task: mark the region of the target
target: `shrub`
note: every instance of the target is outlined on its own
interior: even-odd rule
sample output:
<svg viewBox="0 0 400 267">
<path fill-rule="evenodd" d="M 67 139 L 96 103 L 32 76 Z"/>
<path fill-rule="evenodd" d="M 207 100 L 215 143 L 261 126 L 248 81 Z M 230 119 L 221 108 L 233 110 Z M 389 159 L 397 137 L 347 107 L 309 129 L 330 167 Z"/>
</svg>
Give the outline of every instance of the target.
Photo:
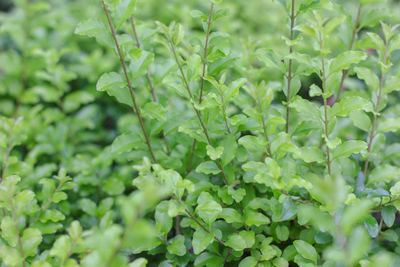
<svg viewBox="0 0 400 267">
<path fill-rule="evenodd" d="M 80 2 L 19 0 L 11 11 L 1 15 L 1 27 L 0 144 L 1 173 L 0 182 L 0 262 L 5 266 L 274 266 L 396 266 L 400 264 L 399 228 L 400 190 L 399 103 L 400 89 L 399 62 L 400 37 L 393 14 L 400 9 L 395 1 L 363 0 L 346 1 L 312 0 L 247 1 L 161 1 L 108 0 Z"/>
</svg>

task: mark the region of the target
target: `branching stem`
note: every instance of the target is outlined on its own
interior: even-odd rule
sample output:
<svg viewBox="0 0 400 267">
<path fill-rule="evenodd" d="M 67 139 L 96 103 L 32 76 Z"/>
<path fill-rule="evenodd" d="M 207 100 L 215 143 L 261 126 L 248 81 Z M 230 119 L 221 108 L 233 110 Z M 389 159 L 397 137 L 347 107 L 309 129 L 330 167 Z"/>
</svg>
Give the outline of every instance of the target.
<svg viewBox="0 0 400 267">
<path fill-rule="evenodd" d="M 367 152 L 368 150 L 368 155 L 365 162 L 364 169 L 363 173 L 365 178 L 367 178 L 367 172 L 369 163 L 371 148 L 372 150 L 372 144 L 375 133 L 376 123 L 379 110 L 382 93 L 382 91 L 384 83 L 385 75 L 383 71 L 382 71 L 380 76 L 380 80 L 378 93 L 373 122 L 371 131 L 369 137 L 368 147 Z M 388 54 L 388 47 L 389 43 L 387 39 L 385 45 L 385 50 L 384 54 L 383 63 L 385 65 L 387 64 Z"/>
<path fill-rule="evenodd" d="M 105 4 L 104 0 L 102 0 L 102 3 L 104 11 L 106 15 L 109 26 L 114 40 L 121 64 L 129 90 L 130 94 L 134 107 L 134 109 L 138 117 L 141 128 L 147 145 L 152 158 L 155 163 L 157 163 L 157 160 L 153 151 L 150 141 L 149 137 L 145 128 L 140 109 L 136 101 L 135 94 L 129 77 L 128 72 L 124 58 L 118 41 L 116 32 L 114 27 L 108 10 Z"/>
<path fill-rule="evenodd" d="M 151 92 L 152 98 L 154 102 L 158 103 L 158 101 L 153 84 L 152 80 L 151 79 L 149 71 L 147 71 L 145 75 L 145 76 Z M 135 22 L 132 16 L 130 18 L 130 22 L 134 36 L 134 37 L 136 41 L 137 48 L 141 49 L 141 43 L 137 33 L 136 28 Z M 167 155 L 170 155 L 171 151 L 170 150 L 168 141 L 165 135 L 164 130 L 162 130 L 161 133 L 167 151 Z"/>
<path fill-rule="evenodd" d="M 326 80 L 325 63 L 325 59 L 323 53 L 324 43 L 322 35 L 320 31 L 319 35 L 320 47 L 321 53 L 320 51 L 321 57 L 322 73 L 322 90 L 323 94 L 325 94 L 326 90 Z M 325 134 L 325 142 L 327 143 L 328 142 L 329 134 L 328 127 L 329 123 L 328 118 L 327 104 L 327 100 L 325 96 L 323 95 L 324 109 L 324 114 Z M 330 149 L 328 145 L 328 143 L 326 146 L 327 160 L 328 174 L 331 175 L 331 166 Z"/>
<path fill-rule="evenodd" d="M 286 123 L 286 127 L 285 129 L 287 134 L 289 131 L 290 111 L 290 105 L 289 107 L 291 96 L 291 84 L 293 76 L 292 75 L 293 63 L 292 59 L 289 59 L 289 67 L 287 79 L 287 98 Z M 291 6 L 290 23 L 290 40 L 293 41 L 294 39 L 294 35 L 295 15 L 295 10 L 294 8 L 295 4 L 295 0 L 292 0 Z M 289 52 L 291 55 L 294 51 L 294 46 L 291 44 L 289 48 Z"/>
</svg>

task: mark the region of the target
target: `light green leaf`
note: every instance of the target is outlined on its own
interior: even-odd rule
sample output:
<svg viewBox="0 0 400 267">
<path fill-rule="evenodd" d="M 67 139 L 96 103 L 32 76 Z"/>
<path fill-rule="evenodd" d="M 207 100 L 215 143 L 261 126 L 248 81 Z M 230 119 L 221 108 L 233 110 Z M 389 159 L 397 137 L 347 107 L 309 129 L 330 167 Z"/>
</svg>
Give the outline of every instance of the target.
<svg viewBox="0 0 400 267">
<path fill-rule="evenodd" d="M 255 241 L 255 236 L 254 232 L 250 231 L 240 231 L 242 232 L 231 234 L 228 238 L 228 239 L 225 243 L 226 245 L 230 247 L 236 251 L 241 251 L 247 248 L 251 248 L 254 245 Z"/>
<path fill-rule="evenodd" d="M 106 91 L 108 95 L 113 96 L 118 100 L 118 102 L 125 104 L 132 107 L 133 106 L 131 96 L 129 92 L 129 90 L 122 76 L 117 73 L 113 72 L 109 73 L 106 73 L 101 76 L 97 83 L 96 88 L 97 91 Z"/>
<path fill-rule="evenodd" d="M 376 167 L 372 171 L 369 176 L 368 183 L 369 184 L 373 183 L 386 182 L 390 182 L 392 181 L 400 178 L 400 169 L 399 167 L 391 166 L 393 165 L 383 164 L 385 165 L 380 165 Z"/>
<path fill-rule="evenodd" d="M 224 149 L 224 147 L 220 146 L 219 146 L 216 148 L 213 147 L 209 145 L 206 146 L 207 151 L 207 155 L 213 160 L 217 160 L 218 159 L 222 156 Z"/>
<path fill-rule="evenodd" d="M 251 210 L 246 210 L 244 216 L 246 225 L 250 226 L 254 225 L 257 226 L 266 225 L 270 223 L 270 219 L 266 216 L 260 212 Z"/>
<path fill-rule="evenodd" d="M 222 213 L 222 207 L 214 200 L 210 194 L 206 192 L 202 192 L 199 197 L 197 202 L 198 204 L 196 211 L 203 220 L 209 225 L 213 223 L 216 219 L 218 216 L 221 211 Z"/>
<path fill-rule="evenodd" d="M 116 7 L 115 13 L 116 21 L 116 28 L 118 28 L 134 13 L 135 9 L 136 0 L 121 0 Z"/>
<path fill-rule="evenodd" d="M 336 16 L 331 19 L 324 25 L 323 32 L 326 35 L 328 35 L 341 24 L 345 21 L 346 17 L 347 16 L 342 15 L 340 16 Z"/>
<path fill-rule="evenodd" d="M 129 133 L 127 134 L 123 134 L 117 137 L 113 142 L 111 146 L 111 152 L 117 154 L 123 153 L 125 152 L 129 152 L 133 149 L 143 144 L 143 142 L 139 134 L 137 133 Z"/>
<path fill-rule="evenodd" d="M 345 69 L 349 69 L 352 64 L 355 64 L 366 59 L 367 55 L 363 52 L 357 51 L 346 51 L 339 55 L 331 62 L 329 72 L 331 74 Z"/>
<path fill-rule="evenodd" d="M 214 234 L 212 233 L 208 233 L 202 229 L 200 228 L 194 232 L 192 242 L 193 249 L 195 254 L 197 255 L 201 253 L 203 251 L 213 242 L 214 238 Z"/>
<path fill-rule="evenodd" d="M 148 102 L 143 106 L 142 111 L 143 115 L 148 117 L 152 119 L 155 119 L 159 121 L 164 121 L 166 120 L 166 116 L 167 110 L 161 104 L 154 102 Z"/>
<path fill-rule="evenodd" d="M 326 161 L 325 156 L 323 152 L 317 147 L 302 147 L 299 152 L 298 155 L 298 157 L 308 163 L 315 162 L 322 163 Z"/>
<path fill-rule="evenodd" d="M 394 132 L 398 131 L 400 128 L 400 118 L 388 118 L 390 119 L 380 120 L 378 123 L 377 129 L 377 133 Z"/>
<path fill-rule="evenodd" d="M 25 257 L 27 257 L 37 255 L 37 249 L 39 245 L 42 241 L 42 234 L 39 229 L 33 228 L 26 228 L 23 233 L 21 238 L 22 244 L 23 249 Z"/>
<path fill-rule="evenodd" d="M 186 248 L 184 243 L 185 239 L 185 237 L 181 235 L 178 235 L 173 238 L 174 239 L 169 240 L 169 244 L 170 243 L 167 247 L 168 252 L 175 255 L 182 256 L 186 254 Z"/>
<path fill-rule="evenodd" d="M 313 246 L 302 240 L 295 240 L 293 243 L 298 253 L 303 257 L 314 262 L 316 265 L 318 256 L 317 252 Z"/>
<path fill-rule="evenodd" d="M 377 91 L 379 87 L 379 79 L 378 77 L 371 69 L 363 67 L 358 67 L 354 68 L 354 70 L 356 73 L 359 79 L 364 80 L 368 88 L 373 91 Z"/>
<path fill-rule="evenodd" d="M 336 147 L 336 148 L 333 152 L 333 159 L 336 159 L 342 157 L 348 157 L 352 155 L 353 154 L 358 153 L 367 148 L 367 143 L 363 141 L 355 140 L 351 140 L 343 143 Z"/>
<path fill-rule="evenodd" d="M 392 227 L 392 226 L 394 223 L 396 215 L 397 209 L 391 205 L 387 205 L 382 208 L 382 216 L 385 223 L 388 227 Z"/>
<path fill-rule="evenodd" d="M 223 139 L 220 143 L 220 144 L 223 148 L 223 154 L 221 158 L 222 164 L 224 166 L 225 166 L 231 162 L 234 158 L 236 154 L 237 148 L 238 144 L 237 146 L 236 140 L 234 135 L 228 135 L 223 138 Z"/>
<path fill-rule="evenodd" d="M 209 174 L 213 174 L 215 175 L 221 172 L 221 171 L 218 167 L 215 162 L 211 161 L 207 161 L 202 163 L 196 168 L 196 172 L 201 173 Z"/>
<path fill-rule="evenodd" d="M 352 110 L 349 115 L 354 125 L 364 131 L 369 132 L 371 129 L 371 121 L 369 117 L 364 111 L 360 110 Z"/>
</svg>

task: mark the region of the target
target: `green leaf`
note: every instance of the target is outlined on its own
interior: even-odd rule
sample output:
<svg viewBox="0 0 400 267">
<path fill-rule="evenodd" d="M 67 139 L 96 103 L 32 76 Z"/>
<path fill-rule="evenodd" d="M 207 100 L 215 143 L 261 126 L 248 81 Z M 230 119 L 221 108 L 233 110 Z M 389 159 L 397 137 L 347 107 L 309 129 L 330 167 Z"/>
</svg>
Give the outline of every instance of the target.
<svg viewBox="0 0 400 267">
<path fill-rule="evenodd" d="M 348 240 L 348 245 L 349 257 L 350 264 L 352 264 L 356 262 L 368 251 L 370 244 L 370 239 L 368 235 L 365 230 L 361 227 L 356 227 L 353 231 L 351 235 Z"/>
<path fill-rule="evenodd" d="M 400 178 L 400 168 L 386 164 L 375 167 L 369 176 L 368 183 L 369 184 L 373 183 L 386 182 L 390 182 L 399 178 Z"/>
<path fill-rule="evenodd" d="M 356 73 L 359 79 L 364 80 L 368 88 L 373 91 L 378 91 L 379 85 L 379 79 L 378 77 L 371 69 L 363 67 L 358 67 L 354 68 L 354 70 Z"/>
<path fill-rule="evenodd" d="M 203 229 L 199 228 L 194 232 L 192 242 L 193 249 L 195 254 L 198 255 L 202 252 L 213 242 L 214 238 L 214 234 L 205 232 Z"/>
<path fill-rule="evenodd" d="M 120 74 L 113 72 L 109 73 L 106 73 L 101 76 L 97 83 L 96 88 L 97 91 L 106 91 L 108 95 L 113 96 L 118 100 L 118 102 L 125 104 L 132 107 L 133 106 L 131 96 L 129 92 L 129 90 L 126 84 L 126 83 Z"/>
<path fill-rule="evenodd" d="M 322 163 L 326 161 L 325 156 L 323 152 L 317 147 L 302 147 L 299 152 L 298 155 L 298 157 L 308 163 L 315 162 Z"/>
<path fill-rule="evenodd" d="M 2 238 L 8 242 L 12 247 L 16 246 L 18 237 L 18 234 L 15 227 L 15 224 L 11 218 L 12 217 L 7 216 L 2 219 L 0 229 L 1 227 L 1 234 Z"/>
<path fill-rule="evenodd" d="M 164 201 L 157 205 L 155 213 L 155 218 L 156 226 L 159 231 L 165 235 L 167 235 L 170 230 L 172 227 L 172 218 L 169 216 L 168 211 L 169 207 L 169 203 L 168 201 Z"/>
<path fill-rule="evenodd" d="M 400 118 L 388 118 L 390 119 L 380 120 L 378 123 L 377 129 L 377 133 L 394 132 L 398 131 L 400 128 Z"/>
<path fill-rule="evenodd" d="M 223 208 L 222 212 L 220 212 L 219 217 L 224 219 L 227 223 L 240 223 L 242 222 L 242 218 L 239 212 L 236 210 L 232 208 Z"/>
<path fill-rule="evenodd" d="M 123 134 L 117 137 L 113 142 L 111 146 L 111 152 L 116 154 L 120 154 L 126 152 L 128 152 L 137 147 L 144 143 L 143 142 L 139 134 L 137 133 L 129 133 L 127 134 Z"/>
<path fill-rule="evenodd" d="M 302 114 L 302 118 L 304 118 L 304 120 L 314 120 L 318 121 L 321 118 L 319 109 L 318 108 L 315 104 L 307 100 L 297 97 L 290 105 L 290 107 L 295 109 L 298 113 Z"/>
<path fill-rule="evenodd" d="M 221 172 L 221 171 L 218 167 L 215 162 L 211 161 L 207 161 L 202 163 L 196 168 L 196 172 L 201 173 L 209 174 L 213 174 L 215 175 Z"/>
<path fill-rule="evenodd" d="M 223 148 L 223 154 L 221 158 L 222 164 L 224 166 L 225 166 L 231 162 L 235 157 L 237 149 L 237 144 L 234 135 L 228 135 L 223 138 L 223 139 L 220 143 L 220 144 Z"/>
<path fill-rule="evenodd" d="M 258 262 L 258 261 L 255 257 L 251 256 L 249 256 L 240 261 L 239 266 L 240 267 L 253 267 L 257 266 Z"/>
<path fill-rule="evenodd" d="M 347 51 L 340 54 L 331 62 L 329 72 L 330 74 L 341 71 L 345 69 L 349 69 L 352 64 L 355 64 L 366 59 L 367 55 L 363 52 L 357 51 Z"/>
<path fill-rule="evenodd" d="M 216 148 L 213 147 L 209 145 L 206 146 L 207 151 L 207 155 L 213 160 L 217 160 L 218 159 L 222 156 L 224 149 L 224 147 L 220 146 L 219 146 Z"/>
<path fill-rule="evenodd" d="M 333 159 L 335 159 L 343 157 L 348 157 L 352 155 L 353 154 L 358 153 L 367 148 L 367 143 L 363 141 L 355 140 L 351 140 L 343 143 L 337 146 L 333 152 Z"/>
<path fill-rule="evenodd" d="M 268 217 L 261 213 L 256 211 L 250 210 L 246 210 L 244 216 L 246 225 L 250 226 L 254 225 L 257 226 L 266 225 L 270 223 L 270 219 Z"/>
<path fill-rule="evenodd" d="M 303 257 L 314 262 L 316 265 L 318 256 L 317 252 L 313 246 L 302 240 L 295 240 L 293 243 L 298 253 Z"/>
<path fill-rule="evenodd" d="M 116 7 L 115 13 L 116 21 L 116 28 L 118 28 L 134 13 L 135 9 L 136 0 L 120 0 L 117 6 Z"/>
<path fill-rule="evenodd" d="M 364 111 L 358 110 L 354 110 L 350 112 L 349 116 L 355 126 L 364 131 L 369 132 L 371 129 L 371 121 L 368 115 L 366 115 Z"/>
<path fill-rule="evenodd" d="M 168 252 L 175 255 L 182 256 L 186 254 L 186 248 L 184 243 L 185 239 L 185 237 L 181 235 L 178 235 L 173 238 L 174 239 L 169 240 L 169 244 L 170 243 L 167 247 Z"/>
<path fill-rule="evenodd" d="M 92 216 L 96 216 L 97 208 L 96 203 L 89 199 L 85 198 L 81 199 L 79 203 L 80 203 L 80 207 L 83 211 Z"/>
<path fill-rule="evenodd" d="M 231 234 L 228 238 L 228 239 L 225 243 L 226 245 L 230 247 L 236 251 L 241 251 L 247 248 L 251 248 L 254 245 L 255 241 L 255 237 L 254 232 L 250 231 L 240 231 L 242 232 Z"/>
<path fill-rule="evenodd" d="M 275 229 L 275 233 L 278 239 L 282 241 L 286 241 L 289 237 L 289 228 L 287 226 L 283 225 L 278 225 Z"/>
<path fill-rule="evenodd" d="M 166 120 L 166 116 L 167 110 L 161 104 L 154 102 L 150 102 L 148 103 L 147 103 L 143 106 L 142 111 L 143 115 L 148 117 L 152 119 L 155 119 L 159 121 L 164 121 Z"/>
<path fill-rule="evenodd" d="M 68 256 L 68 251 L 70 250 L 71 246 L 71 241 L 69 237 L 65 235 L 61 235 L 63 236 L 58 237 L 56 241 L 51 249 L 49 253 L 50 256 L 57 257 L 59 258 L 62 263 Z"/>
<path fill-rule="evenodd" d="M 342 15 L 340 16 L 336 16 L 328 21 L 324 26 L 323 31 L 324 34 L 327 35 L 328 35 L 341 24 L 345 21 L 346 17 L 347 16 Z"/>
<path fill-rule="evenodd" d="M 144 258 L 138 258 L 134 260 L 129 264 L 129 267 L 146 267 L 148 262 L 148 260 Z"/>
<path fill-rule="evenodd" d="M 92 18 L 85 21 L 80 22 L 77 26 L 75 30 L 75 34 L 81 35 L 85 35 L 89 37 L 94 37 L 101 44 L 106 45 L 109 47 L 114 47 L 114 42 L 112 39 L 111 34 L 106 24 L 96 18 Z"/>
<path fill-rule="evenodd" d="M 395 219 L 397 210 L 396 208 L 390 205 L 389 205 L 382 207 L 382 214 L 381 212 L 384 221 L 387 226 L 390 227 L 394 224 Z"/>
<path fill-rule="evenodd" d="M 135 80 L 143 76 L 147 73 L 150 66 L 154 60 L 154 54 L 146 51 L 142 51 L 140 54 L 140 57 L 136 58 L 135 57 L 131 57 L 131 61 L 129 65 L 129 69 L 131 76 L 132 80 Z"/>
<path fill-rule="evenodd" d="M 37 249 L 39 245 L 42 241 L 42 236 L 41 231 L 35 228 L 26 228 L 23 233 L 21 238 L 22 244 L 23 249 L 25 257 L 27 257 L 37 255 Z"/>
<path fill-rule="evenodd" d="M 379 231 L 379 227 L 378 223 L 375 218 L 371 215 L 368 215 L 365 221 L 364 220 L 364 225 L 366 228 L 369 234 L 372 238 L 376 238 L 378 235 Z"/>
<path fill-rule="evenodd" d="M 206 192 L 202 192 L 199 197 L 197 202 L 198 204 L 196 211 L 203 220 L 209 225 L 210 225 L 215 221 L 218 216 L 221 211 L 222 213 L 222 207 L 214 200 L 210 194 Z"/>
<path fill-rule="evenodd" d="M 309 93 L 310 97 L 321 96 L 322 94 L 322 90 L 317 85 L 313 84 L 310 87 Z"/>
<path fill-rule="evenodd" d="M 368 100 L 362 97 L 356 96 L 350 96 L 348 97 L 342 98 L 341 100 L 332 107 L 332 112 L 330 115 L 331 117 L 336 116 L 348 116 L 351 111 L 358 110 L 363 110 L 367 112 L 372 112 L 373 108 L 372 103 Z"/>
</svg>

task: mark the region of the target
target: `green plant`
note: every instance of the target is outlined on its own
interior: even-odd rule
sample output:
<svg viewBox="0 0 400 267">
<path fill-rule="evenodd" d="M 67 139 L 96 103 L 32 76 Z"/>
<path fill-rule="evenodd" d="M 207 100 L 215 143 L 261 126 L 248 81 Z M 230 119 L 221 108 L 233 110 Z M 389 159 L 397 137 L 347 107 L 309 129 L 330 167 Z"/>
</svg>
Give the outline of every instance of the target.
<svg viewBox="0 0 400 267">
<path fill-rule="evenodd" d="M 0 144 L 1 175 L 0 186 L 0 262 L 6 266 L 256 266 L 395 266 L 399 265 L 400 151 L 399 57 L 400 41 L 395 14 L 400 8 L 396 1 L 365 0 L 343 1 L 324 0 L 232 1 L 213 0 L 207 1 L 153 1 L 109 0 L 81 2 L 20 0 L 11 12 L 1 16 L 0 62 L 13 68 L 1 67 Z M 95 38 L 97 43 L 85 37 Z"/>
</svg>

